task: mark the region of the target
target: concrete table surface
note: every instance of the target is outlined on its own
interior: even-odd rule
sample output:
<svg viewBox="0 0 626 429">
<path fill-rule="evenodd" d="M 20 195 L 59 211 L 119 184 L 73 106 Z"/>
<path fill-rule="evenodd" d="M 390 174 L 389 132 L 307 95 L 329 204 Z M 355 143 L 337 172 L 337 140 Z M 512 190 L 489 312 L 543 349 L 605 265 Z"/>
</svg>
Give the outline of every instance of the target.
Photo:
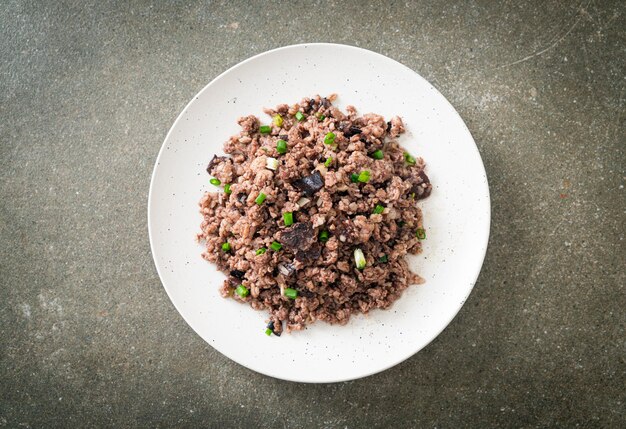
<svg viewBox="0 0 626 429">
<path fill-rule="evenodd" d="M 502 427 L 623 427 L 625 410 L 625 167 L 626 7 L 622 1 L 465 1 L 344 3 L 340 2 L 37 2 L 2 1 L 0 14 L 0 427 L 213 427 L 217 428 Z M 146 202 L 153 164 L 166 133 L 180 111 L 198 90 L 225 69 L 255 54 L 283 45 L 317 41 L 339 42 L 368 48 L 405 63 L 435 85 L 455 106 L 474 135 L 487 170 L 492 196 L 492 232 L 486 260 L 476 287 L 459 315 L 433 343 L 405 362 L 385 372 L 357 381 L 326 385 L 309 385 L 280 381 L 256 374 L 228 360 L 201 340 L 176 312 L 160 283 L 151 258 L 146 227 Z"/>
</svg>

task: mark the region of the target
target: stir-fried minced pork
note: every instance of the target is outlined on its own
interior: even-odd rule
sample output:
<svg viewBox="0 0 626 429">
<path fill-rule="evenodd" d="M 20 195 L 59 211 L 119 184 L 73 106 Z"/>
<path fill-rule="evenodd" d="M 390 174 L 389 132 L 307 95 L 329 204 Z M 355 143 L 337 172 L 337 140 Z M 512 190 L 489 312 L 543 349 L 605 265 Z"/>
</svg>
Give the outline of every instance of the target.
<svg viewBox="0 0 626 429">
<path fill-rule="evenodd" d="M 238 119 L 243 131 L 228 140 L 223 147 L 228 156 L 214 156 L 206 169 L 222 191 L 205 193 L 200 203 L 203 220 L 198 238 L 207 246 L 202 257 L 215 264 L 228 276 L 221 289 L 222 295 L 269 311 L 268 334 L 279 334 L 284 330 L 298 330 L 317 320 L 344 325 L 354 311 L 365 313 L 374 308 L 388 308 L 409 285 L 424 281 L 409 270 L 404 257 L 407 253 L 418 254 L 425 235 L 419 201 L 429 196 L 432 188 L 421 158 L 411 156 L 394 140 L 405 130 L 402 120 L 396 116 L 387 123 L 381 115 L 369 113 L 359 117 L 354 107 L 348 105 L 346 114 L 331 104 L 337 95 L 324 98 L 316 96 L 291 106 L 284 104 L 264 111 L 272 118 L 264 125 L 254 115 Z"/>
</svg>

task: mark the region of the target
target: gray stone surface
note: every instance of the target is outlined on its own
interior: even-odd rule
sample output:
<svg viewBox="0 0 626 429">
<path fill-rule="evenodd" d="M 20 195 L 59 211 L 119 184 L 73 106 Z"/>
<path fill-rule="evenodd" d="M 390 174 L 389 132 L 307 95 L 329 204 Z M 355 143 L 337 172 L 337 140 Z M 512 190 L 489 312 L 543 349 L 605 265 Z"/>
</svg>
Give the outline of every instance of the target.
<svg viewBox="0 0 626 429">
<path fill-rule="evenodd" d="M 347 428 L 370 427 L 623 427 L 625 411 L 625 164 L 624 101 L 626 82 L 626 9 L 623 1 L 574 2 L 458 1 L 370 3 L 356 9 L 341 2 L 221 2 L 32 2 L 2 1 L 0 14 L 0 427 L 210 427 Z M 146 205 L 151 170 L 165 133 L 187 101 L 212 78 L 243 59 L 271 48 L 307 41 L 333 41 L 369 48 L 405 63 L 438 87 L 465 119 L 479 146 L 491 183 L 493 220 L 490 245 L 481 276 L 469 300 L 451 325 L 427 348 L 393 369 L 361 380 L 329 385 L 308 385 L 273 380 L 236 365 L 207 345 L 187 326 L 167 298 L 152 263 L 147 236 Z"/>
</svg>

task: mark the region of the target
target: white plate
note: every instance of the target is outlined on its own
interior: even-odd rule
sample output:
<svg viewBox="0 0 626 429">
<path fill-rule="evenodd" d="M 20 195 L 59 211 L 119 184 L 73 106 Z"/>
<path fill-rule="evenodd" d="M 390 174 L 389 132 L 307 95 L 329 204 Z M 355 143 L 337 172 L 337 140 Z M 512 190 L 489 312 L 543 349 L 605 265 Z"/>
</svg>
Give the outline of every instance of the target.
<svg viewBox="0 0 626 429">
<path fill-rule="evenodd" d="M 285 47 L 263 53 L 240 63 L 213 80 L 183 110 L 166 137 L 153 172 L 148 205 L 148 217 L 151 248 L 159 275 L 170 298 L 187 323 L 209 344 L 234 361 L 260 373 L 287 380 L 306 382 L 335 382 L 363 377 L 386 369 L 408 358 L 432 341 L 450 322 L 466 300 L 478 276 L 487 247 L 490 221 L 490 202 L 486 174 L 477 148 L 466 126 L 455 110 L 435 88 L 412 70 L 391 59 L 364 49 L 334 44 L 305 44 Z M 410 287 L 391 308 L 353 317 L 347 326 L 333 326 L 319 322 L 304 331 L 269 337 L 264 334 L 266 313 L 221 297 L 217 291 L 225 276 L 200 257 L 202 248 L 195 240 L 201 220 L 197 204 L 205 190 L 214 190 L 205 169 L 213 154 L 222 152 L 223 142 L 239 131 L 236 118 L 251 113 L 270 121 L 262 112 L 263 107 L 296 102 L 305 96 L 339 94 L 336 105 L 343 109 L 350 103 L 361 113 L 376 112 L 388 118 L 397 114 L 404 119 L 407 131 L 399 140 L 411 153 L 424 157 L 434 189 L 431 196 L 422 203 L 427 234 L 423 254 L 409 258 L 411 268 L 427 280 L 425 284 Z"/>
</svg>

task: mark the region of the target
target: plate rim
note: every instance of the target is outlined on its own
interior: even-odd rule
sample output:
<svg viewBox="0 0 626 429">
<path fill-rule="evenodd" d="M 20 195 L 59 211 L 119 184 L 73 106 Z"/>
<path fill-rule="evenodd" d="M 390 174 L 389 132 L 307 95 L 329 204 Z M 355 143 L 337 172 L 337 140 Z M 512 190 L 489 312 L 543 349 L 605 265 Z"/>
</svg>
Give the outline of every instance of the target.
<svg viewBox="0 0 626 429">
<path fill-rule="evenodd" d="M 475 286 L 485 261 L 487 252 L 491 228 L 491 213 L 492 209 L 489 183 L 484 163 L 476 142 L 467 125 L 457 110 L 447 98 L 431 83 L 414 70 L 399 61 L 374 51 L 361 47 L 340 43 L 314 42 L 316 43 L 303 43 L 283 46 L 262 52 L 247 58 L 230 67 L 215 77 L 195 94 L 180 112 L 166 134 L 155 160 L 150 182 L 147 203 L 147 225 L 151 256 L 162 286 L 165 290 L 171 303 L 188 326 L 209 346 L 232 361 L 250 370 L 268 377 L 294 382 L 313 384 L 342 382 L 360 379 L 385 371 L 409 359 L 424 349 L 438 337 L 453 321 L 465 304 Z M 470 286 L 457 307 L 451 314 L 450 319 L 416 350 L 405 356 L 389 360 L 389 363 L 355 376 L 335 377 L 331 379 L 313 380 L 304 380 L 297 377 L 290 377 L 288 373 L 280 377 L 246 365 L 223 351 L 218 349 L 204 339 L 189 321 L 176 303 L 165 284 L 155 252 L 156 248 L 152 222 L 152 204 L 154 196 L 154 188 L 158 167 L 171 135 L 192 105 L 200 95 L 226 75 L 250 62 L 262 57 L 279 51 L 309 47 L 318 46 L 336 48 L 348 48 L 376 56 L 395 63 L 413 74 L 432 88 L 449 106 L 460 121 L 470 137 L 472 142 L 472 149 L 478 156 L 486 189 L 485 198 L 488 209 L 483 222 L 485 233 L 478 247 L 484 250 L 477 267 L 471 277 Z"/>
</svg>

